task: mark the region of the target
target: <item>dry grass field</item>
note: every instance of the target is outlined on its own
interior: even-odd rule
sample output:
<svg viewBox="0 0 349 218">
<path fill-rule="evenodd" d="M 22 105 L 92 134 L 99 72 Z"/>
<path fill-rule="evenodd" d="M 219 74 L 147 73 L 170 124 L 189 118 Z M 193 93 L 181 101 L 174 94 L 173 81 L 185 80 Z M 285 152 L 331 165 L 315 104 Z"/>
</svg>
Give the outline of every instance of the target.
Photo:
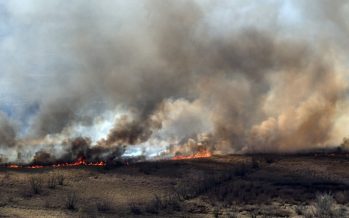
<svg viewBox="0 0 349 218">
<path fill-rule="evenodd" d="M 107 169 L 95 167 L 80 167 L 33 169 L 11 169 L 1 168 L 0 173 L 0 217 L 348 217 L 349 197 L 349 160 L 344 156 L 318 156 L 310 155 L 276 156 L 264 155 L 246 156 L 233 155 L 229 156 L 215 156 L 210 158 L 188 160 L 143 162 Z"/>
</svg>

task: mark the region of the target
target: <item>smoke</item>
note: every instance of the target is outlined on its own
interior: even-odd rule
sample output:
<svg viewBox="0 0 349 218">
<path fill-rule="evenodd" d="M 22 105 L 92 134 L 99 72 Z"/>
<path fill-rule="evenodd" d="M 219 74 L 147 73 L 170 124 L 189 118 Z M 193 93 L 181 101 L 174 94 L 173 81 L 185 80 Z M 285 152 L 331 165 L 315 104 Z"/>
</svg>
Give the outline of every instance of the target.
<svg viewBox="0 0 349 218">
<path fill-rule="evenodd" d="M 11 147 L 15 146 L 16 142 L 16 130 L 13 124 L 11 124 L 4 114 L 0 113 L 0 147 Z"/>
<path fill-rule="evenodd" d="M 133 145 L 141 143 L 145 141 L 151 136 L 152 132 L 152 125 L 147 122 L 151 122 L 152 121 L 138 120 L 134 120 L 130 121 L 126 115 L 123 115 L 118 121 L 116 126 L 112 129 L 111 130 L 106 140 L 102 140 L 100 143 L 102 144 L 111 145 L 115 144 L 120 145 L 126 144 L 129 145 Z"/>
<path fill-rule="evenodd" d="M 126 154 L 154 156 L 158 155 L 194 152 L 204 147 L 217 153 L 262 152 L 293 152 L 311 148 L 330 146 L 340 142 L 347 133 L 341 129 L 346 108 L 347 96 L 346 48 L 349 25 L 345 18 L 348 11 L 348 5 L 339 1 L 329 7 L 326 1 L 307 3 L 299 1 L 281 3 L 272 1 L 262 5 L 257 1 L 216 1 L 147 1 L 140 3 L 126 3 L 122 1 L 100 2 L 75 0 L 69 7 L 58 0 L 39 4 L 18 5 L 18 2 L 2 3 L 6 25 L 2 32 L 0 45 L 9 56 L 0 56 L 1 63 L 5 66 L 1 76 L 0 110 L 14 112 L 11 116 L 20 126 L 19 131 L 10 123 L 7 115 L 0 114 L 0 148 L 0 152 L 10 154 L 10 160 L 17 161 L 53 162 L 59 160 L 72 160 L 82 155 L 91 161 L 118 158 Z"/>
<path fill-rule="evenodd" d="M 83 159 L 89 162 L 95 162 L 106 161 L 111 163 L 116 160 L 125 152 L 122 146 L 116 147 L 108 148 L 100 146 L 91 146 L 91 139 L 82 137 L 78 137 L 67 141 L 63 143 L 64 147 L 64 151 L 59 155 L 53 155 L 53 150 L 40 150 L 36 152 L 33 159 L 33 163 L 38 164 L 48 164 L 61 163 L 72 162 L 80 158 L 85 158 Z"/>
</svg>

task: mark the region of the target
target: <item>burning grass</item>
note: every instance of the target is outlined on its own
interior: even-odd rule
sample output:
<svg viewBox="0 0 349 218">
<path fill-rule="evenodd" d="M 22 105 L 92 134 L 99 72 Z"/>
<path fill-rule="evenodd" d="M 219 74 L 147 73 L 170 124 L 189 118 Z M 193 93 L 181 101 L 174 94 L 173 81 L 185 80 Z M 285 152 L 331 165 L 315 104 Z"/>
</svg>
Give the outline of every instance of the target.
<svg viewBox="0 0 349 218">
<path fill-rule="evenodd" d="M 143 159 L 138 160 L 137 158 L 131 159 L 127 159 L 123 161 L 114 161 L 109 163 L 105 161 L 101 161 L 91 162 L 88 161 L 82 156 L 77 159 L 77 160 L 70 162 L 45 163 L 41 164 L 11 164 L 13 163 L 8 164 L 0 165 L 0 168 L 17 169 L 43 169 L 58 168 L 81 167 L 89 167 L 112 168 L 118 166 L 129 165 L 129 163 L 134 163 L 144 161 Z M 212 153 L 206 149 L 200 149 L 197 153 L 188 155 L 177 155 L 170 159 L 178 161 L 180 160 L 201 159 L 208 158 L 212 157 Z M 140 171 L 145 174 L 149 174 L 155 171 L 160 168 L 159 164 L 155 160 L 154 164 L 148 164 L 145 162 L 140 165 Z M 62 179 L 61 183 L 64 181 Z"/>
<path fill-rule="evenodd" d="M 202 149 L 197 152 L 193 154 L 187 155 L 177 155 L 172 158 L 172 160 L 178 160 L 195 159 L 204 158 L 208 158 L 212 156 L 212 152 L 206 149 Z"/>
<path fill-rule="evenodd" d="M 3 165 L 3 167 L 13 169 L 34 169 L 53 168 L 72 167 L 88 166 L 99 167 L 105 167 L 106 165 L 107 164 L 103 161 L 93 162 L 87 162 L 85 158 L 83 157 L 79 157 L 78 159 L 72 162 L 65 162 L 50 164 L 49 163 L 45 164 L 33 164 L 25 165 L 15 164 L 11 164 Z"/>
</svg>

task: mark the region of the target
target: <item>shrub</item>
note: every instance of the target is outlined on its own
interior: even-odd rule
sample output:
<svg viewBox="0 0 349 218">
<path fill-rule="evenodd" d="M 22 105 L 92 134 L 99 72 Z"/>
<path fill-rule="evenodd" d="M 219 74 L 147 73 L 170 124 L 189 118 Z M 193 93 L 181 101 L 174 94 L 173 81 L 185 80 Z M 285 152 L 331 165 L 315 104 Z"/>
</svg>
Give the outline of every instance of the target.
<svg viewBox="0 0 349 218">
<path fill-rule="evenodd" d="M 307 210 L 305 211 L 304 212 L 304 218 L 314 218 L 314 216 L 312 212 L 308 210 Z"/>
<path fill-rule="evenodd" d="M 333 194 L 324 193 L 326 194 L 317 194 L 316 196 L 315 207 L 313 211 L 313 217 L 322 218 L 334 218 L 345 217 L 345 211 L 341 208 L 335 208 L 335 201 L 332 195 Z"/>
<path fill-rule="evenodd" d="M 72 210 L 76 210 L 77 208 L 77 200 L 78 202 L 76 194 L 73 192 L 71 193 L 69 193 L 66 200 L 66 205 L 65 205 L 67 209 Z"/>
<path fill-rule="evenodd" d="M 35 194 L 40 194 L 42 191 L 42 180 L 40 178 L 36 177 L 31 177 L 29 181 L 32 193 Z"/>
<path fill-rule="evenodd" d="M 214 208 L 213 210 L 213 214 L 214 218 L 218 218 L 220 213 L 219 209 L 218 208 Z"/>
<path fill-rule="evenodd" d="M 47 184 L 48 188 L 53 189 L 55 189 L 57 184 L 57 180 L 55 176 L 50 176 L 47 181 Z"/>
<path fill-rule="evenodd" d="M 64 184 L 65 177 L 62 175 L 57 175 L 56 178 L 58 185 L 59 185 L 63 186 Z"/>
<path fill-rule="evenodd" d="M 274 158 L 270 156 L 266 156 L 265 158 L 265 162 L 269 164 L 276 162 L 275 161 L 275 159 Z"/>
<path fill-rule="evenodd" d="M 333 206 L 334 202 L 333 196 L 330 194 L 322 194 L 324 195 L 317 194 L 316 197 L 316 213 L 318 217 L 329 217 Z"/>
<path fill-rule="evenodd" d="M 102 200 L 103 201 L 100 201 L 96 203 L 96 207 L 99 212 L 107 212 L 111 210 L 111 208 L 110 204 L 106 201 Z"/>
<path fill-rule="evenodd" d="M 251 164 L 252 169 L 259 169 L 260 168 L 258 160 L 254 157 L 252 157 Z"/>
<path fill-rule="evenodd" d="M 162 203 L 160 197 L 158 195 L 154 195 L 154 197 L 151 201 L 146 207 L 146 209 L 145 207 L 146 212 L 154 214 L 158 214 L 158 213 L 162 206 Z"/>
<path fill-rule="evenodd" d="M 53 206 L 49 201 L 45 201 L 44 206 L 44 207 L 48 209 L 53 208 Z"/>
<path fill-rule="evenodd" d="M 306 207 L 302 205 L 298 205 L 297 207 L 296 205 L 295 211 L 297 215 L 304 215 L 307 209 Z"/>
<path fill-rule="evenodd" d="M 154 214 L 158 214 L 160 210 L 176 211 L 180 211 L 181 209 L 180 203 L 180 199 L 175 195 L 168 194 L 161 197 L 157 195 L 154 195 L 154 198 L 147 204 L 145 208 L 146 212 Z"/>
<path fill-rule="evenodd" d="M 348 192 L 346 191 L 341 191 L 343 192 L 339 192 L 335 193 L 334 197 L 337 203 L 342 204 L 346 204 L 348 201 Z"/>
<path fill-rule="evenodd" d="M 169 195 L 164 196 L 162 201 L 162 205 L 163 209 L 167 209 L 176 211 L 180 211 L 181 209 L 179 198 L 175 195 L 167 194 Z"/>
<path fill-rule="evenodd" d="M 129 204 L 130 209 L 133 214 L 138 215 L 142 214 L 141 208 L 140 208 L 139 204 L 132 202 Z"/>
<path fill-rule="evenodd" d="M 243 164 L 239 166 L 235 169 L 234 174 L 234 175 L 239 177 L 243 177 L 247 174 L 249 170 L 247 166 L 244 164 Z"/>
</svg>

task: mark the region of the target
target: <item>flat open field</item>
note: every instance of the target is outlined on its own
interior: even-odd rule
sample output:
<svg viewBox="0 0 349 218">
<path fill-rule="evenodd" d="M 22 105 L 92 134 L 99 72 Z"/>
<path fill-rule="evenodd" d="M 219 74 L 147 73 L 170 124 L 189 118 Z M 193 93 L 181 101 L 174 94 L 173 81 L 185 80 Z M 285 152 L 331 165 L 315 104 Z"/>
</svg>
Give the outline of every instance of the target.
<svg viewBox="0 0 349 218">
<path fill-rule="evenodd" d="M 152 217 L 308 217 L 317 217 L 323 208 L 334 217 L 348 217 L 347 211 L 349 199 L 349 162 L 345 155 L 327 156 L 304 155 L 300 156 L 267 156 L 263 155 L 249 156 L 229 155 L 231 156 L 216 156 L 206 159 L 200 159 L 173 161 L 161 161 L 137 163 L 108 169 L 93 167 L 30 169 L 9 169 L 1 168 L 0 173 L 0 217 Z"/>
</svg>

